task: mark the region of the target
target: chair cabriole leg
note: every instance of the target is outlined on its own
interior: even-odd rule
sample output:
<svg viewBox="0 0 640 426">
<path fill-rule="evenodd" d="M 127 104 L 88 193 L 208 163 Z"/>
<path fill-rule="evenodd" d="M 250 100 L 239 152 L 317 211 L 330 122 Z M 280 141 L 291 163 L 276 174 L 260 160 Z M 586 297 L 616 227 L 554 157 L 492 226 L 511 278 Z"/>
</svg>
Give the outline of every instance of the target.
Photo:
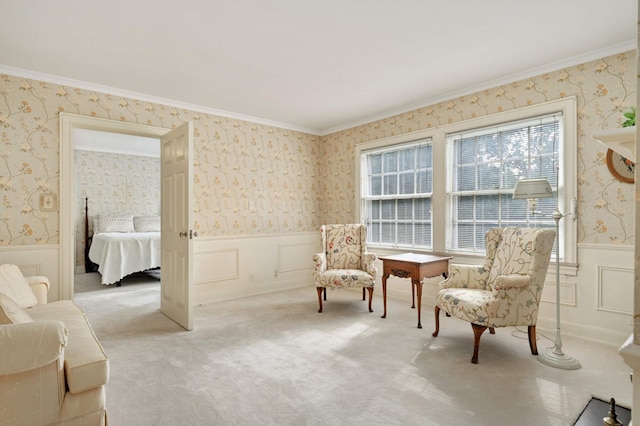
<svg viewBox="0 0 640 426">
<path fill-rule="evenodd" d="M 323 309 L 322 294 L 324 289 L 325 295 L 326 297 L 326 288 L 321 287 L 317 287 L 318 300 L 319 304 L 319 308 L 318 313 L 322 313 Z"/>
<path fill-rule="evenodd" d="M 372 307 L 372 301 L 373 291 L 373 287 L 366 287 L 369 294 L 369 299 L 368 306 L 369 312 L 373 312 Z M 363 288 L 363 293 L 364 291 L 364 286 Z"/>
<path fill-rule="evenodd" d="M 531 353 L 534 355 L 538 355 L 536 336 L 536 327 L 535 325 L 531 325 L 529 326 L 528 327 L 528 336 Z"/>
<path fill-rule="evenodd" d="M 478 362 L 478 353 L 480 338 L 482 334 L 487 328 L 486 326 L 482 326 L 472 323 L 471 324 L 474 334 L 474 350 L 473 355 L 471 361 L 472 363 L 477 364 Z"/>
<path fill-rule="evenodd" d="M 439 306 L 436 305 L 434 310 L 435 316 L 435 330 L 432 334 L 433 337 L 437 337 L 439 332 L 439 316 L 440 310 Z"/>
</svg>

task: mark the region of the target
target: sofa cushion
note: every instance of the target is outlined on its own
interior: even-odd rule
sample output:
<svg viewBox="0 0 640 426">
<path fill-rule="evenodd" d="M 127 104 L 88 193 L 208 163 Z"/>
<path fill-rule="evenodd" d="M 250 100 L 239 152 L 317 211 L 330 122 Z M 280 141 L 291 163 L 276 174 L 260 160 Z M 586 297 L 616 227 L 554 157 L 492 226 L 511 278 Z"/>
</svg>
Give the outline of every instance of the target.
<svg viewBox="0 0 640 426">
<path fill-rule="evenodd" d="M 103 386 L 77 394 L 70 393 L 65 396 L 62 406 L 60 416 L 60 422 L 66 425 L 71 424 L 75 424 L 80 416 L 83 420 L 82 425 L 107 425 L 103 419 L 104 415 L 104 409 L 106 402 L 106 396 L 105 387 Z"/>
<path fill-rule="evenodd" d="M 7 324 L 13 324 L 33 321 L 31 317 L 12 299 L 8 296 L 0 292 L 0 324 L 6 325 Z"/>
<path fill-rule="evenodd" d="M 316 279 L 316 287 L 374 287 L 375 283 L 375 279 L 371 275 L 364 271 L 356 269 L 329 269 L 320 274 Z"/>
<path fill-rule="evenodd" d="M 62 300 L 36 306 L 28 311 L 34 321 L 55 319 L 63 322 L 69 331 L 69 335 L 64 357 L 64 364 L 68 388 L 71 393 L 77 393 L 107 384 L 109 376 L 109 364 L 108 359 L 99 341 L 96 337 L 85 314 L 72 300 Z"/>
<path fill-rule="evenodd" d="M 31 289 L 29 284 L 16 264 L 4 264 L 0 266 L 0 293 L 3 293 L 8 296 L 22 308 L 29 308 L 37 305 L 38 303 L 36 297 Z"/>
</svg>

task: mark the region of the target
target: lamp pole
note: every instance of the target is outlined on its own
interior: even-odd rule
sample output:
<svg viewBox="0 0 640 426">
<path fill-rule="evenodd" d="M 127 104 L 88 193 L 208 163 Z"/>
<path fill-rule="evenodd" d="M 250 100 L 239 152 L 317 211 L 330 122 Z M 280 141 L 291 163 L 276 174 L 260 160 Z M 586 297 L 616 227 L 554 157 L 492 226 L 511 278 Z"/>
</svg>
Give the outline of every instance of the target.
<svg viewBox="0 0 640 426">
<path fill-rule="evenodd" d="M 580 363 L 574 358 L 563 353 L 562 348 L 562 343 L 560 325 L 560 269 L 559 246 L 559 232 L 560 228 L 559 223 L 564 216 L 559 210 L 556 204 L 556 208 L 552 214 L 552 218 L 555 220 L 556 230 L 555 244 L 556 246 L 556 335 L 553 348 L 549 347 L 538 355 L 538 360 L 542 363 L 549 366 L 557 368 L 570 370 L 577 369 L 581 367 Z"/>
</svg>

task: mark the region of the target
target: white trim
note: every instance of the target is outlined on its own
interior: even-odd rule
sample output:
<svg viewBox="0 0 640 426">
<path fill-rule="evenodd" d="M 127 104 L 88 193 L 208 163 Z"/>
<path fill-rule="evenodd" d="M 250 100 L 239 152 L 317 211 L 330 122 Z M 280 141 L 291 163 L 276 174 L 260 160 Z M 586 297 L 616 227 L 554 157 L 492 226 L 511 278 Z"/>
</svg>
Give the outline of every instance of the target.
<svg viewBox="0 0 640 426">
<path fill-rule="evenodd" d="M 318 136 L 324 136 L 405 113 L 453 99 L 523 80 L 585 63 L 632 50 L 636 50 L 636 39 L 625 42 L 555 62 L 528 69 L 520 73 L 511 74 L 461 89 L 441 94 L 412 104 L 389 110 L 351 122 L 320 131 Z"/>
<path fill-rule="evenodd" d="M 203 236 L 197 238 L 199 242 L 216 241 L 232 240 L 247 239 L 251 239 L 251 240 L 263 238 L 266 239 L 270 238 L 291 237 L 310 235 L 313 236 L 317 236 L 319 231 L 319 227 L 317 231 L 305 231 L 286 233 L 272 233 L 266 234 L 248 235 L 250 234 L 232 235 L 208 236 Z"/>
<path fill-rule="evenodd" d="M 104 148 L 88 148 L 84 147 L 80 148 L 74 147 L 74 150 L 78 151 L 91 152 L 112 154 L 116 154 L 132 156 L 140 157 L 153 158 L 159 159 L 161 157 L 158 155 L 149 155 L 148 153 L 136 152 L 128 152 L 124 150 Z"/>
<path fill-rule="evenodd" d="M 634 245 L 613 244 L 593 243 L 579 243 L 578 246 L 579 249 L 605 250 L 610 251 L 625 251 L 634 252 Z"/>
<path fill-rule="evenodd" d="M 19 253 L 27 251 L 40 251 L 49 249 L 54 250 L 59 248 L 59 244 L 51 244 L 35 245 L 30 245 L 6 246 L 0 246 L 0 253 L 9 252 L 14 252 Z"/>
<path fill-rule="evenodd" d="M 605 283 L 605 276 L 606 272 L 617 272 L 626 274 L 629 278 L 629 282 L 633 281 L 634 268 L 615 267 L 599 265 L 597 268 L 598 273 L 597 276 L 597 295 L 596 310 L 599 311 L 626 315 L 633 319 L 633 300 L 622 297 L 616 298 L 616 301 L 621 302 L 626 299 L 631 305 L 630 310 L 626 310 L 619 306 L 609 306 L 605 305 L 605 295 L 609 290 Z M 619 287 L 617 282 L 615 287 Z"/>
<path fill-rule="evenodd" d="M 309 286 L 313 286 L 312 272 L 314 265 L 312 258 L 320 249 L 319 232 L 298 232 L 289 234 L 285 233 L 253 235 L 235 235 L 200 237 L 194 239 L 194 281 L 198 283 L 194 288 L 194 306 L 288 289 Z"/>
<path fill-rule="evenodd" d="M 635 50 L 637 42 L 635 38 L 621 43 L 529 69 L 523 72 L 511 74 L 461 89 L 445 93 L 414 103 L 394 109 L 387 110 L 377 114 L 326 129 L 312 129 L 305 127 L 217 109 L 159 97 L 54 75 L 24 69 L 0 64 L 0 74 L 5 74 L 57 84 L 149 102 L 199 112 L 305 133 L 316 136 L 324 136 L 422 108 L 442 102 L 540 75 L 628 51 Z"/>
<path fill-rule="evenodd" d="M 264 125 L 320 136 L 320 131 L 291 124 L 278 122 L 257 117 L 222 110 L 141 93 L 64 77 L 18 68 L 0 64 L 0 74 L 5 74 L 21 78 L 31 79 L 75 88 L 138 100 L 212 115 Z"/>
</svg>

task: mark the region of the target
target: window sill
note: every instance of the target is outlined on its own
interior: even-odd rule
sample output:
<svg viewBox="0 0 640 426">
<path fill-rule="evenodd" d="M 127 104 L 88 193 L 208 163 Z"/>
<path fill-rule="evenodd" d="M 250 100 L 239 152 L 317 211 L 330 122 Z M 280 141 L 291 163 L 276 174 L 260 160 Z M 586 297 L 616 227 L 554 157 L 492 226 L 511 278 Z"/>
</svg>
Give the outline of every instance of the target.
<svg viewBox="0 0 640 426">
<path fill-rule="evenodd" d="M 374 253 L 379 257 L 389 255 L 405 253 L 428 254 L 446 256 L 454 256 L 450 263 L 457 264 L 481 265 L 484 260 L 484 254 L 473 255 L 468 253 L 452 252 L 437 252 L 429 250 L 425 250 L 405 248 L 396 248 L 385 246 L 379 246 L 368 244 L 367 249 L 369 252 Z M 578 264 L 566 263 L 560 262 L 560 275 L 565 276 L 577 276 L 578 268 Z M 555 261 L 552 258 L 547 273 L 549 275 L 555 275 L 556 265 Z"/>
</svg>

